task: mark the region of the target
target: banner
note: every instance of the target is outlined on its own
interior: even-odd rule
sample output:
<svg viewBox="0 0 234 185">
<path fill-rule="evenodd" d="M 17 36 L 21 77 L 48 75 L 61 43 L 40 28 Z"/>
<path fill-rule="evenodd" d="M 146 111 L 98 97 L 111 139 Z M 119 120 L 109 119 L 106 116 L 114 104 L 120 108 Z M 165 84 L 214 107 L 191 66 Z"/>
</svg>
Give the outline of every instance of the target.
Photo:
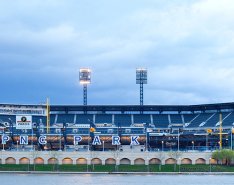
<svg viewBox="0 0 234 185">
<path fill-rule="evenodd" d="M 32 129 L 32 116 L 16 116 L 16 129 Z"/>
</svg>

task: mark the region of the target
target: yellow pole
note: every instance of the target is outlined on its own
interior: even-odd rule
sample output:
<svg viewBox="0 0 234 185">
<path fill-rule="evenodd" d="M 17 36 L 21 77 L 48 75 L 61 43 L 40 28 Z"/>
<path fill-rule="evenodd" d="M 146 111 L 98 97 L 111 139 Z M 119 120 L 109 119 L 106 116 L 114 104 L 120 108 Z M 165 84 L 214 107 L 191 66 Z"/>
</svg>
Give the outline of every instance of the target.
<svg viewBox="0 0 234 185">
<path fill-rule="evenodd" d="M 47 98 L 46 108 L 47 106 L 46 110 L 47 110 L 46 116 L 47 114 L 47 135 L 49 133 L 50 129 L 50 111 L 49 98 Z"/>
<path fill-rule="evenodd" d="M 220 151 L 222 148 L 222 113 L 220 113 L 220 125 L 219 129 L 220 133 L 219 131 L 220 137 L 220 142 L 219 140 L 220 144 Z"/>
</svg>

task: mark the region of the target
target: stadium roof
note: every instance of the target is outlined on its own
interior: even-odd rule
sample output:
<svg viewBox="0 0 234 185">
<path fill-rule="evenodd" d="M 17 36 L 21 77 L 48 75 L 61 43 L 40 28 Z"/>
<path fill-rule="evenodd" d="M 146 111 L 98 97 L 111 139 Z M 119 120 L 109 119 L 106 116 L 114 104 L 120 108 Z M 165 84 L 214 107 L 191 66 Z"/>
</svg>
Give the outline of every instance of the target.
<svg viewBox="0 0 234 185">
<path fill-rule="evenodd" d="M 52 105 L 51 107 L 51 111 L 104 111 L 102 112 L 109 111 L 119 111 L 123 112 L 132 111 L 143 111 L 148 112 L 146 111 L 152 112 L 156 111 L 157 112 L 164 112 L 168 111 L 183 112 L 188 111 L 192 112 L 201 111 L 217 111 L 234 109 L 234 103 L 219 103 L 217 104 L 211 104 L 191 105 L 142 105 L 144 106 L 136 105 L 89 105 L 85 106 L 81 105 Z"/>
<path fill-rule="evenodd" d="M 104 112 L 108 111 L 115 112 L 113 111 L 126 112 L 133 112 L 137 111 L 152 112 L 191 112 L 204 111 L 202 112 L 209 111 L 213 111 L 230 110 L 234 110 L 234 102 L 230 102 L 232 103 L 221 103 L 211 104 L 189 105 L 142 105 L 144 106 L 136 105 L 86 105 L 88 106 L 80 105 L 51 105 L 50 108 L 51 111 L 62 111 L 66 112 L 73 111 L 100 111 Z M 21 107 L 33 108 L 37 107 L 46 108 L 46 106 L 44 105 L 39 105 L 33 104 L 35 105 L 23 104 L 0 104 L 0 107 L 4 107 L 17 108 L 23 106 Z"/>
</svg>

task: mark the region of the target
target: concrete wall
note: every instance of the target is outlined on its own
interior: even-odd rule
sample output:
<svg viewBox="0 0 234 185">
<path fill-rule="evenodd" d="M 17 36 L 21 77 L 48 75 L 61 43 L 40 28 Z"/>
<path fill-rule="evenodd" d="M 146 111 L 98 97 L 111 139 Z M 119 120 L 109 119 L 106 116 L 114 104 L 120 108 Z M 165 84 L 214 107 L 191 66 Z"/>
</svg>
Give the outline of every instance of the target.
<svg viewBox="0 0 234 185">
<path fill-rule="evenodd" d="M 0 163 L 5 164 L 29 164 L 27 163 L 33 164 L 34 162 L 37 164 L 52 164 L 56 163 L 61 164 L 103 164 L 101 165 L 110 164 L 128 164 L 135 165 L 162 164 L 172 164 L 176 163 L 181 164 L 204 164 L 215 163 L 215 161 L 211 159 L 211 152 L 180 152 L 182 153 L 174 152 L 104 152 L 100 151 L 94 152 L 89 151 L 85 152 L 64 152 L 54 151 L 52 152 L 48 151 L 22 152 L 18 152 L 0 151 Z"/>
</svg>

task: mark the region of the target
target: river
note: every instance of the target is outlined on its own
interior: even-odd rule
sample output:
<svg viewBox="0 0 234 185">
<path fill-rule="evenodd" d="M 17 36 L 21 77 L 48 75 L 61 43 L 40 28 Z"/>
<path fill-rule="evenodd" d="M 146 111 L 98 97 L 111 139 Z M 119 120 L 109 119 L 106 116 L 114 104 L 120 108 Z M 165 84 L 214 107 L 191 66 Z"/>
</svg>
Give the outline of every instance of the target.
<svg viewBox="0 0 234 185">
<path fill-rule="evenodd" d="M 70 175 L 64 174 L 51 174 L 47 175 L 41 174 L 0 174 L 0 185 L 107 185 L 166 185 L 234 185 L 234 176 L 230 175 L 170 175 L 121 175 L 97 174 L 93 175 L 87 174 L 74 174 Z"/>
</svg>

